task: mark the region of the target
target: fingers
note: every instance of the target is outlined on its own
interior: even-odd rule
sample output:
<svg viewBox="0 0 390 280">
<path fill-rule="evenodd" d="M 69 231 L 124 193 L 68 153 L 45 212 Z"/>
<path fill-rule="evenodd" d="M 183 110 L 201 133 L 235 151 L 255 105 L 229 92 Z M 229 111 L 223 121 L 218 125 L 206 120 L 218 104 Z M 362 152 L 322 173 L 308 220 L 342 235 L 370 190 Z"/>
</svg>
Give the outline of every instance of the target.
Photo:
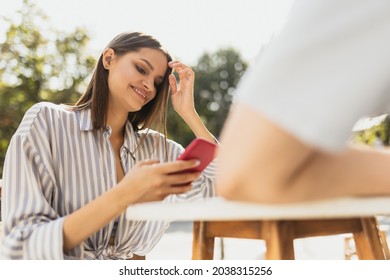
<svg viewBox="0 0 390 280">
<path fill-rule="evenodd" d="M 180 160 L 173 162 L 161 163 L 157 160 L 146 160 L 138 163 L 139 170 L 145 170 L 146 172 L 141 171 L 141 175 L 146 176 L 145 180 L 147 179 L 151 186 L 166 188 L 170 188 L 173 186 L 184 186 L 189 185 L 200 176 L 201 172 L 188 172 L 188 170 L 195 167 L 199 165 L 199 161 L 195 160 Z"/>
<path fill-rule="evenodd" d="M 138 162 L 136 165 L 140 167 L 145 166 L 149 166 L 156 165 L 152 168 L 155 168 L 162 174 L 178 173 L 195 167 L 199 165 L 200 164 L 199 160 L 176 160 L 178 161 L 161 163 L 159 162 L 161 161 L 154 159 L 150 160 L 147 160 Z"/>
<path fill-rule="evenodd" d="M 172 61 L 168 63 L 169 66 L 178 72 L 182 70 L 187 68 L 191 69 L 191 67 L 179 61 Z"/>
<path fill-rule="evenodd" d="M 178 173 L 195 167 L 199 165 L 201 163 L 197 160 L 176 160 L 178 161 L 163 163 L 158 166 L 158 168 L 160 168 L 163 173 L 167 174 L 174 173 Z"/>
<path fill-rule="evenodd" d="M 193 71 L 191 67 L 185 64 L 178 61 L 172 61 L 167 64 L 176 71 L 179 75 L 180 80 L 186 79 L 188 80 L 195 77 L 193 76 L 195 76 Z"/>
<path fill-rule="evenodd" d="M 169 185 L 176 186 L 184 185 L 190 183 L 195 180 L 200 176 L 201 172 L 184 172 L 186 173 L 173 174 L 169 174 L 171 175 L 167 176 L 167 182 Z"/>
<path fill-rule="evenodd" d="M 194 79 L 194 72 L 189 68 L 185 68 L 185 69 L 178 71 L 179 76 L 180 80 L 185 80 L 183 79 L 187 80 Z"/>
<path fill-rule="evenodd" d="M 169 74 L 169 83 L 171 88 L 171 92 L 172 94 L 176 94 L 177 92 L 177 82 L 175 77 L 172 73 L 170 76 Z"/>
</svg>

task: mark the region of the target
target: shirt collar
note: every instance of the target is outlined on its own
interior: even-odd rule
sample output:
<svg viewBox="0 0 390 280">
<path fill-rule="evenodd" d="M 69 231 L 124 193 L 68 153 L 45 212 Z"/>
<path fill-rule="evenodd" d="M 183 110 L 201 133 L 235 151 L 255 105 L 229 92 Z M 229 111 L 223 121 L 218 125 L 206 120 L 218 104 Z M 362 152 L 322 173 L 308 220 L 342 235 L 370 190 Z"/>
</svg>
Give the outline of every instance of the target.
<svg viewBox="0 0 390 280">
<path fill-rule="evenodd" d="M 134 153 L 136 149 L 138 141 L 138 133 L 135 132 L 132 125 L 129 120 L 126 120 L 125 129 L 124 142 L 123 146 L 131 153 Z M 79 117 L 79 125 L 80 131 L 89 131 L 93 130 L 92 118 L 91 113 L 91 109 L 85 109 L 83 110 L 77 111 L 77 113 Z"/>
<path fill-rule="evenodd" d="M 124 142 L 123 146 L 127 149 L 128 149 L 130 153 L 134 154 L 135 150 L 136 150 L 139 139 L 138 138 L 138 133 L 134 131 L 133 127 L 130 121 L 128 120 L 126 120 Z"/>
</svg>

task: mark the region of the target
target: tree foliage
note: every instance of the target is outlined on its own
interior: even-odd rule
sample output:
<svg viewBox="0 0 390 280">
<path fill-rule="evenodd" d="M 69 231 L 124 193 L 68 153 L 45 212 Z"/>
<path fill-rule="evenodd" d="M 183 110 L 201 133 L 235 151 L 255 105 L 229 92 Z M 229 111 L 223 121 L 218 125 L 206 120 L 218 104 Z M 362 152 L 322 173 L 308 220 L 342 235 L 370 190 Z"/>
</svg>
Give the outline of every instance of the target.
<svg viewBox="0 0 390 280">
<path fill-rule="evenodd" d="M 363 144 L 375 147 L 380 143 L 384 146 L 390 146 L 390 119 L 388 115 L 382 115 L 386 117 L 378 124 L 373 125 L 363 130 L 354 132 L 352 135 L 351 140 L 352 143 Z"/>
<path fill-rule="evenodd" d="M 86 48 L 90 38 L 85 30 L 78 28 L 68 33 L 51 28 L 48 18 L 33 4 L 28 0 L 24 0 L 23 6 L 18 12 L 18 17 L 11 20 L 2 17 L 1 22 L 7 25 L 5 39 L 0 46 L 0 177 L 1 179 L 5 154 L 10 140 L 19 125 L 24 114 L 33 104 L 43 101 L 48 101 L 56 103 L 74 103 L 79 97 L 85 87 L 86 78 L 91 74 L 96 61 L 94 57 L 88 55 Z M 206 53 L 200 57 L 197 63 L 193 68 L 196 74 L 195 87 L 195 105 L 198 112 L 205 124 L 216 137 L 218 137 L 233 99 L 233 93 L 240 78 L 246 69 L 247 65 L 236 50 L 229 48 L 219 50 L 214 53 Z M 194 137 L 193 133 L 173 109 L 169 107 L 167 129 L 170 137 L 186 146 Z"/>
<path fill-rule="evenodd" d="M 4 40 L 0 46 L 0 172 L 0 179 L 2 175 L 2 168 L 6 152 L 10 139 L 16 130 L 26 110 L 37 102 L 46 101 L 57 103 L 72 103 L 77 100 L 85 85 L 84 80 L 91 72 L 95 63 L 94 58 L 86 55 L 86 48 L 89 38 L 85 30 L 77 29 L 72 32 L 67 33 L 48 27 L 48 19 L 35 5 L 25 0 L 22 7 L 18 12 L 18 17 L 13 21 L 2 17 L 1 22 L 8 25 Z"/>
</svg>

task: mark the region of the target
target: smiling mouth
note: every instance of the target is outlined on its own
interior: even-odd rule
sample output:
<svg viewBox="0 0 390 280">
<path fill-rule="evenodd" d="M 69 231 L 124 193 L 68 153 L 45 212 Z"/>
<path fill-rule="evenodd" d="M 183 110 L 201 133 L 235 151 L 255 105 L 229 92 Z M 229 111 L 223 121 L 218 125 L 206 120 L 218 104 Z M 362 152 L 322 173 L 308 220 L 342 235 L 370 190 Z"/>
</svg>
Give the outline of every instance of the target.
<svg viewBox="0 0 390 280">
<path fill-rule="evenodd" d="M 136 94 L 137 94 L 142 98 L 145 100 L 147 99 L 147 95 L 146 94 L 142 92 L 138 89 L 134 87 L 132 87 L 132 88 Z"/>
</svg>

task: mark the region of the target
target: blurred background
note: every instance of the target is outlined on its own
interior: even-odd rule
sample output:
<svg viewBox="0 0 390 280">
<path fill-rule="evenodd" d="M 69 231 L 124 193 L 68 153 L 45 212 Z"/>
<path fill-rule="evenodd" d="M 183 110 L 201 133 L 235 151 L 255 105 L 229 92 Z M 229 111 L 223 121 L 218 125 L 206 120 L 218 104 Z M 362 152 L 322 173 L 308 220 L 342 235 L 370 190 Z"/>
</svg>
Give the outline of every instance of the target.
<svg viewBox="0 0 390 280">
<path fill-rule="evenodd" d="M 145 32 L 156 37 L 173 56 L 192 66 L 196 74 L 195 89 L 195 103 L 197 111 L 211 132 L 218 138 L 227 114 L 234 97 L 234 92 L 238 82 L 250 63 L 267 43 L 280 31 L 288 16 L 293 0 L 210 0 L 147 0 L 139 1 L 117 0 L 106 1 L 96 0 L 70 0 L 66 1 L 54 0 L 0 0 L 0 179 L 5 155 L 10 140 L 27 109 L 37 102 L 44 101 L 69 104 L 75 102 L 84 91 L 89 80 L 97 59 L 110 40 L 119 33 L 130 30 Z M 387 115 L 360 120 L 353 129 L 352 140 L 358 142 L 381 147 L 389 144 L 389 119 Z M 169 108 L 167 125 L 169 137 L 185 146 L 195 137 L 176 113 Z"/>
<path fill-rule="evenodd" d="M 196 74 L 195 95 L 196 109 L 212 133 L 218 137 L 233 98 L 235 88 L 240 78 L 247 68 L 249 63 L 261 49 L 283 25 L 291 5 L 291 0 L 270 1 L 192 0 L 165 0 L 129 1 L 121 0 L 101 1 L 83 0 L 79 1 L 39 0 L 0 0 L 0 179 L 2 175 L 3 163 L 10 139 L 16 130 L 26 110 L 36 103 L 42 101 L 67 104 L 75 102 L 84 91 L 89 80 L 97 59 L 110 40 L 119 33 L 130 30 L 144 32 L 155 36 L 173 56 L 192 66 Z M 185 146 L 194 138 L 193 134 L 173 110 L 169 110 L 167 126 L 169 137 Z"/>
</svg>

